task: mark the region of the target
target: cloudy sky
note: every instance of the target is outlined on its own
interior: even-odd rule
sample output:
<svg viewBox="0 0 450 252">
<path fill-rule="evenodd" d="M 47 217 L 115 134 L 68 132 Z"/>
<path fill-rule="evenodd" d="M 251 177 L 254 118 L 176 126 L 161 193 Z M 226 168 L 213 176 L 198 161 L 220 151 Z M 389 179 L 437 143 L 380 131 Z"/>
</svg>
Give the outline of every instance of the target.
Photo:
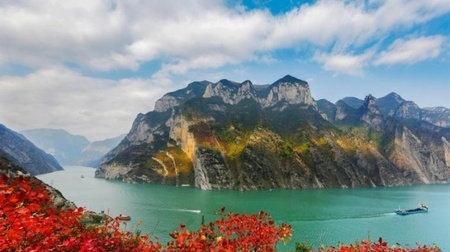
<svg viewBox="0 0 450 252">
<path fill-rule="evenodd" d="M 224 78 L 240 82 L 248 79 L 257 84 L 272 83 L 287 74 L 308 81 L 315 99 L 325 98 L 334 102 L 346 96 L 364 97 L 368 94 L 380 97 L 394 91 L 405 99 L 415 101 L 420 107 L 433 106 L 450 107 L 450 0 L 358 0 L 352 1 L 236 0 L 41 0 L 0 0 L 0 123 L 16 131 L 37 128 L 63 128 L 74 134 L 84 135 L 91 140 L 99 140 L 128 132 L 136 115 L 152 110 L 156 100 L 164 94 L 184 87 L 192 81 L 205 80 L 216 82 Z"/>
</svg>

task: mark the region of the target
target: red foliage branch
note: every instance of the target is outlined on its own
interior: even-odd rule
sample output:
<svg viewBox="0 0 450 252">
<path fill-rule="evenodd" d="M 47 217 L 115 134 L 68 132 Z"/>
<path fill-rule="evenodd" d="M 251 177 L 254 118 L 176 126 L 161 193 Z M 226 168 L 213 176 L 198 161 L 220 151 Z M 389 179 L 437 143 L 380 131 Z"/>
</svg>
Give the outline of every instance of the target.
<svg viewBox="0 0 450 252">
<path fill-rule="evenodd" d="M 47 191 L 40 181 L 34 178 L 22 177 L 12 180 L 5 176 L 0 176 L 0 251 L 106 251 L 160 251 L 160 244 L 151 242 L 144 236 L 137 236 L 130 232 L 122 232 L 119 228 L 121 222 L 117 218 L 101 226 L 95 226 L 87 227 L 81 223 L 80 218 L 85 211 L 83 208 L 63 210 L 56 209 L 53 204 Z"/>
<path fill-rule="evenodd" d="M 223 207 L 221 211 L 222 218 L 206 225 L 202 225 L 200 231 L 192 232 L 186 229 L 183 223 L 178 230 L 170 234 L 173 240 L 167 244 L 167 251 L 260 251 L 276 251 L 275 245 L 280 241 L 287 242 L 291 237 L 291 226 L 284 224 L 277 226 L 269 215 L 264 212 L 249 215 L 232 213 L 225 214 Z"/>
<path fill-rule="evenodd" d="M 381 237 L 377 242 L 362 241 L 355 245 L 341 245 L 337 248 L 333 247 L 321 248 L 317 252 L 438 252 L 442 251 L 438 248 L 439 247 L 422 245 L 423 246 L 417 245 L 417 248 L 403 248 L 394 246 L 390 247 L 387 242 L 383 241 Z"/>
</svg>

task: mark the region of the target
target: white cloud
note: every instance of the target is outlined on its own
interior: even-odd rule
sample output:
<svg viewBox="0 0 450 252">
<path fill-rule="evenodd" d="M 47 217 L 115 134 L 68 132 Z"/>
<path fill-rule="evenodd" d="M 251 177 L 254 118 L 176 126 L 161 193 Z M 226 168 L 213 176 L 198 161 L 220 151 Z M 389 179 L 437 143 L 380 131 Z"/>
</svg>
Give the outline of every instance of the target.
<svg viewBox="0 0 450 252">
<path fill-rule="evenodd" d="M 357 75 L 359 76 L 363 74 L 363 69 L 368 63 L 375 53 L 371 50 L 368 51 L 360 55 L 345 54 L 341 53 L 335 54 L 316 53 L 314 57 L 316 61 L 321 62 L 326 70 L 332 71 L 338 73 L 343 73 L 351 75 Z"/>
<path fill-rule="evenodd" d="M 374 65 L 382 65 L 405 64 L 412 64 L 421 61 L 435 58 L 439 56 L 441 52 L 441 48 L 444 42 L 444 38 L 441 36 L 431 36 L 427 37 L 423 37 L 415 38 L 407 40 L 401 39 L 396 40 L 386 51 L 381 52 L 378 58 L 374 61 Z"/>
<path fill-rule="evenodd" d="M 94 70 L 107 71 L 113 69 L 137 69 L 143 62 L 154 61 L 162 62 L 165 67 L 162 71 L 178 74 L 194 69 L 219 67 L 229 64 L 235 64 L 252 60 L 259 55 L 267 54 L 279 49 L 290 48 L 302 48 L 306 43 L 325 49 L 333 47 L 333 51 L 339 51 L 346 54 L 354 48 L 364 47 L 366 43 L 376 41 L 395 29 L 404 29 L 450 11 L 450 1 L 446 0 L 423 1 L 419 0 L 391 0 L 371 2 L 355 1 L 320 0 L 312 4 L 305 4 L 286 13 L 276 16 L 265 10 L 245 10 L 240 7 L 232 8 L 225 5 L 225 1 L 195 0 L 178 1 L 174 0 L 161 1 L 123 0 L 90 1 L 68 0 L 60 3 L 48 0 L 37 1 L 30 0 L 0 2 L 0 50 L 2 54 L 0 64 L 21 64 L 36 68 L 69 63 Z"/>
<path fill-rule="evenodd" d="M 72 62 L 85 66 L 89 66 L 89 61 L 96 58 L 105 56 L 119 49 L 126 42 L 126 29 L 123 15 L 119 12 L 110 10 L 110 3 L 106 1 L 66 1 L 62 2 L 46 1 L 3 1 L 0 5 L 0 50 L 6 52 L 6 59 L 10 62 L 35 67 L 39 67 L 68 62 Z"/>
<path fill-rule="evenodd" d="M 319 1 L 315 4 L 302 6 L 289 12 L 284 16 L 278 17 L 273 30 L 273 34 L 269 41 L 269 47 L 290 46 L 297 44 L 300 42 L 306 42 L 325 47 L 336 42 L 341 46 L 356 42 L 361 39 L 366 40 L 373 27 L 370 26 L 371 19 L 370 15 L 364 10 L 364 5 L 356 3 L 347 3 L 343 1 Z"/>
<path fill-rule="evenodd" d="M 97 140 L 115 136 L 128 132 L 136 115 L 141 112 L 145 113 L 153 109 L 154 101 L 170 90 L 165 87 L 153 82 L 141 79 L 126 79 L 115 81 L 85 77 L 65 68 L 47 68 L 22 77 L 0 76 L 0 121 L 14 130 L 20 130 L 32 128 L 63 128 L 72 133 L 84 135 L 93 140 Z"/>
<path fill-rule="evenodd" d="M 246 62 L 263 61 L 269 64 L 284 60 L 276 53 L 287 48 L 304 62 L 314 60 L 321 63 L 324 69 L 338 73 L 362 76 L 366 67 L 372 65 L 412 63 L 440 56 L 446 38 L 439 35 L 429 37 L 425 36 L 408 40 L 398 40 L 386 50 L 373 46 L 378 41 L 390 36 L 393 31 L 397 34 L 414 33 L 408 29 L 450 11 L 450 0 L 393 0 L 357 1 L 323 0 L 299 6 L 286 13 L 275 15 L 266 10 L 250 10 L 237 6 L 227 6 L 227 0 L 218 1 L 204 0 L 105 0 L 101 1 L 83 0 L 56 1 L 52 0 L 20 0 L 16 1 L 0 1 L 0 72 L 10 72 L 17 65 L 32 69 L 32 73 L 25 76 L 0 76 L 0 121 L 17 130 L 28 128 L 47 127 L 62 127 L 74 133 L 86 135 L 94 139 L 113 136 L 127 131 L 137 113 L 149 111 L 157 98 L 167 92 L 173 79 L 184 75 L 194 80 L 193 72 L 206 73 L 204 79 L 211 75 L 205 70 L 224 68 Z M 145 63 L 155 61 L 161 66 L 152 73 L 149 79 L 126 79 L 117 81 L 87 77 L 68 68 L 56 67 L 64 65 L 90 72 L 126 69 L 137 70 Z M 87 130 L 86 125 L 93 125 Z"/>
</svg>

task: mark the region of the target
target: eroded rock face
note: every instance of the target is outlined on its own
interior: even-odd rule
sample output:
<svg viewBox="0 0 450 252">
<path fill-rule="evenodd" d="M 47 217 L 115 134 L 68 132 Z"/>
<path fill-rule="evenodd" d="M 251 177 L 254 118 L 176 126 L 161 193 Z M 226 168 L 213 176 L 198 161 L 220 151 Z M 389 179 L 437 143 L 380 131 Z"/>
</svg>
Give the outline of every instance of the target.
<svg viewBox="0 0 450 252">
<path fill-rule="evenodd" d="M 448 180 L 450 174 L 450 170 L 447 167 L 445 160 L 440 159 L 431 149 L 423 145 L 420 139 L 411 132 L 408 128 L 404 127 L 402 130 L 398 130 L 396 136 L 389 158 L 396 166 L 402 168 L 404 177 L 411 177 L 412 180 L 417 183 L 425 183 L 423 184 L 444 182 Z"/>
<path fill-rule="evenodd" d="M 429 107 L 427 108 L 423 108 L 421 111 L 422 120 L 426 121 L 440 127 L 450 127 L 450 109 L 443 107 Z"/>
<path fill-rule="evenodd" d="M 412 119 L 417 120 L 421 120 L 421 110 L 418 106 L 418 105 L 411 101 L 406 101 L 401 104 L 400 105 L 395 112 L 394 116 L 399 118 Z"/>
<path fill-rule="evenodd" d="M 176 98 L 170 95 L 164 95 L 163 97 L 156 101 L 154 109 L 157 112 L 163 112 L 168 110 L 178 105 L 180 105 L 179 104 Z"/>
<path fill-rule="evenodd" d="M 108 179 L 115 179 L 122 180 L 129 171 L 132 170 L 133 166 L 131 165 L 127 166 L 119 164 L 114 163 L 112 164 L 103 166 L 95 171 L 95 177 L 100 177 Z"/>
<path fill-rule="evenodd" d="M 260 86 L 247 81 L 240 83 L 223 80 L 216 83 L 196 82 L 183 89 L 167 94 L 158 101 L 154 111 L 137 116 L 130 132 L 120 144 L 106 156 L 96 172 L 96 176 L 130 182 L 147 182 L 181 186 L 188 185 L 207 190 L 233 189 L 240 190 L 251 190 L 275 188 L 347 188 L 365 186 L 388 186 L 427 183 L 444 183 L 449 181 L 449 144 L 441 138 L 437 129 L 412 130 L 392 117 L 385 115 L 377 106 L 375 98 L 369 95 L 357 109 L 340 100 L 335 107 L 323 101 L 319 110 L 311 95 L 308 84 L 291 76 L 287 76 L 270 85 Z M 333 109 L 329 113 L 323 109 Z"/>
<path fill-rule="evenodd" d="M 441 137 L 442 143 L 443 148 L 444 152 L 445 161 L 446 165 L 449 169 L 450 171 L 450 143 L 445 137 Z"/>
<path fill-rule="evenodd" d="M 211 190 L 212 189 L 232 189 L 233 185 L 233 179 L 222 155 L 220 152 L 208 149 L 203 148 L 199 148 L 196 152 L 194 162 L 195 186 L 201 189 Z"/>
<path fill-rule="evenodd" d="M 365 98 L 365 102 L 362 108 L 363 108 L 363 112 L 364 112 L 361 118 L 361 122 L 362 121 L 367 125 L 377 130 L 377 131 L 381 131 L 383 126 L 382 125 L 384 119 L 382 114 L 381 112 L 376 105 L 375 98 L 371 95 L 370 95 Z"/>
<path fill-rule="evenodd" d="M 316 108 L 316 102 L 312 99 L 309 87 L 307 83 L 297 82 L 286 82 L 282 81 L 275 84 L 273 84 L 266 98 L 261 99 L 263 107 L 269 107 L 273 106 L 279 102 L 284 101 L 289 104 L 304 104 L 308 106 L 312 106 Z"/>
</svg>

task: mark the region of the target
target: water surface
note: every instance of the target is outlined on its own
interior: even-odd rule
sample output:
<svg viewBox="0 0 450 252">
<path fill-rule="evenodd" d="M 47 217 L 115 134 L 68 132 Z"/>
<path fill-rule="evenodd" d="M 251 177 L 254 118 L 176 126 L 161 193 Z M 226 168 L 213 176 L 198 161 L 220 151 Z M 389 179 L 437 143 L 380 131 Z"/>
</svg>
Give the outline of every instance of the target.
<svg viewBox="0 0 450 252">
<path fill-rule="evenodd" d="M 132 219 L 126 229 L 135 229 L 137 221 L 143 221 L 139 229 L 165 243 L 169 238 L 169 233 L 177 228 L 180 223 L 184 223 L 192 230 L 198 229 L 204 215 L 206 223 L 216 219 L 214 212 L 224 206 L 229 211 L 243 213 L 256 213 L 263 210 L 271 214 L 277 223 L 286 222 L 294 227 L 294 236 L 288 247 L 281 247 L 280 250 L 293 249 L 295 241 L 305 241 L 316 247 L 323 245 L 336 245 L 340 242 L 353 243 L 358 240 L 369 239 L 376 240 L 381 237 L 392 245 L 399 243 L 403 246 L 415 246 L 416 242 L 423 244 L 436 244 L 444 251 L 450 251 L 450 185 L 430 185 L 406 187 L 310 190 L 272 190 L 240 192 L 227 190 L 221 191 L 204 191 L 194 188 L 144 184 L 131 184 L 94 178 L 94 168 L 78 167 L 71 166 L 62 171 L 38 176 L 37 177 L 61 191 L 64 196 L 79 206 L 83 206 L 90 210 L 99 211 L 104 210 L 114 216 L 120 213 L 130 215 Z M 398 208 L 414 208 L 420 203 L 426 203 L 430 208 L 429 213 L 406 216 L 397 216 L 392 212 Z"/>
</svg>

